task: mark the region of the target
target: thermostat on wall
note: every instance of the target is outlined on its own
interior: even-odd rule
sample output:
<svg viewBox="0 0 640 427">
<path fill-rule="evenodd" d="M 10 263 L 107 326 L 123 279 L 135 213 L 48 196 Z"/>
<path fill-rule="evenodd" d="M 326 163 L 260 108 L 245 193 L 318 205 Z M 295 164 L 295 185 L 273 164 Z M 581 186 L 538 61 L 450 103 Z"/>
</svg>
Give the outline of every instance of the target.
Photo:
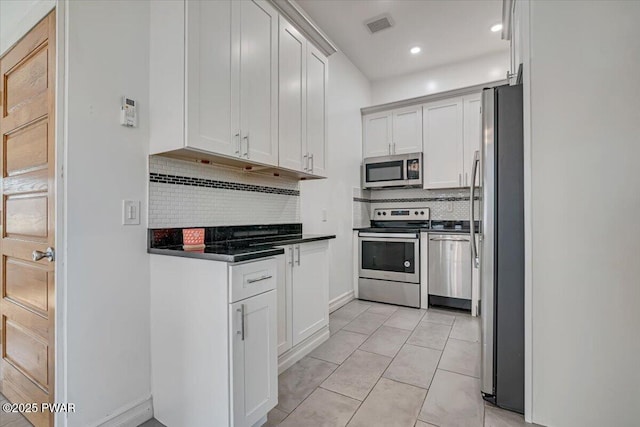
<svg viewBox="0 0 640 427">
<path fill-rule="evenodd" d="M 135 100 L 129 98 L 125 96 L 122 99 L 121 111 L 120 118 L 120 122 L 122 126 L 131 127 L 137 127 L 137 121 L 136 104 Z"/>
</svg>

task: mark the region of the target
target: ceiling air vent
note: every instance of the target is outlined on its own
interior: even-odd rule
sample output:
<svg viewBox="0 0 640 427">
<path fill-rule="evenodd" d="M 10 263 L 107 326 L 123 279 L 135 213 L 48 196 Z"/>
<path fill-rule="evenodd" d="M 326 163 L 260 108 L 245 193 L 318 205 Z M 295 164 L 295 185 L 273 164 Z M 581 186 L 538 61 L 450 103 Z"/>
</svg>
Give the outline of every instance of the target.
<svg viewBox="0 0 640 427">
<path fill-rule="evenodd" d="M 371 19 L 365 22 L 365 24 L 369 30 L 372 35 L 378 32 L 393 27 L 393 22 L 388 14 L 384 14 L 386 15 L 379 16 Z"/>
</svg>

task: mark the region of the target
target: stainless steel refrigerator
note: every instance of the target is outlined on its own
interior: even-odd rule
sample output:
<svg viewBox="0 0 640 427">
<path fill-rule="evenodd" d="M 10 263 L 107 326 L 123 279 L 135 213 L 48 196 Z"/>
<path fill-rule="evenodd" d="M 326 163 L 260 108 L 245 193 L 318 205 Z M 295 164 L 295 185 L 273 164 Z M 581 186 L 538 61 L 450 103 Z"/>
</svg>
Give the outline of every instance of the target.
<svg viewBox="0 0 640 427">
<path fill-rule="evenodd" d="M 473 164 L 473 177 L 480 173 L 479 188 L 470 187 L 472 200 L 478 196 L 479 216 L 474 210 L 475 203 L 471 203 L 471 218 L 480 218 L 481 222 L 478 230 L 472 227 L 472 261 L 474 268 L 480 268 L 480 313 L 482 329 L 481 366 L 481 391 L 484 398 L 500 407 L 522 413 L 524 412 L 524 196 L 523 173 L 523 108 L 522 85 L 509 85 L 484 90 L 482 96 L 482 152 L 477 152 Z M 478 234 L 478 243 L 476 247 L 474 234 Z"/>
</svg>

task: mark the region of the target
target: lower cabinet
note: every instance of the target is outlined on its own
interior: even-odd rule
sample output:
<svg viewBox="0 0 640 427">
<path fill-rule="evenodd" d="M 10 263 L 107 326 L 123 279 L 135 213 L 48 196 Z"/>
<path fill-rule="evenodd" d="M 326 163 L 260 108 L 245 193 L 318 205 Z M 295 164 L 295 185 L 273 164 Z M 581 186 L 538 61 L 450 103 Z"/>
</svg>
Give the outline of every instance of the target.
<svg viewBox="0 0 640 427">
<path fill-rule="evenodd" d="M 328 241 L 319 241 L 285 246 L 285 258 L 281 259 L 278 271 L 280 278 L 278 282 L 278 353 L 281 358 L 279 363 L 282 370 L 309 352 L 328 337 L 329 304 L 328 245 Z"/>
<path fill-rule="evenodd" d="M 285 257 L 281 256 L 231 264 L 210 260 L 158 255 L 150 255 L 151 291 L 151 360 L 152 392 L 155 418 L 168 427 L 207 427 L 220 426 L 249 427 L 265 422 L 267 413 L 278 404 L 277 302 L 278 262 Z"/>
<path fill-rule="evenodd" d="M 230 359 L 232 371 L 233 421 L 233 426 L 251 426 L 259 420 L 277 404 L 277 360 L 275 348 L 276 338 L 276 316 L 277 304 L 276 291 L 272 290 L 230 305 L 230 325 L 231 355 Z"/>
</svg>

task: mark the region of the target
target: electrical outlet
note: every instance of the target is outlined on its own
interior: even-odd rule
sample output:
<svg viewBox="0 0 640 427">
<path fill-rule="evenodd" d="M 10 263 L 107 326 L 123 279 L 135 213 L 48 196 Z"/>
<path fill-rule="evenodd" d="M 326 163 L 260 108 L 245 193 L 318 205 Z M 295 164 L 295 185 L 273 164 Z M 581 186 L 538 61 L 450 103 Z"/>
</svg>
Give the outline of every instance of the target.
<svg viewBox="0 0 640 427">
<path fill-rule="evenodd" d="M 122 225 L 140 225 L 140 201 L 127 200 L 123 200 L 122 207 Z"/>
</svg>

